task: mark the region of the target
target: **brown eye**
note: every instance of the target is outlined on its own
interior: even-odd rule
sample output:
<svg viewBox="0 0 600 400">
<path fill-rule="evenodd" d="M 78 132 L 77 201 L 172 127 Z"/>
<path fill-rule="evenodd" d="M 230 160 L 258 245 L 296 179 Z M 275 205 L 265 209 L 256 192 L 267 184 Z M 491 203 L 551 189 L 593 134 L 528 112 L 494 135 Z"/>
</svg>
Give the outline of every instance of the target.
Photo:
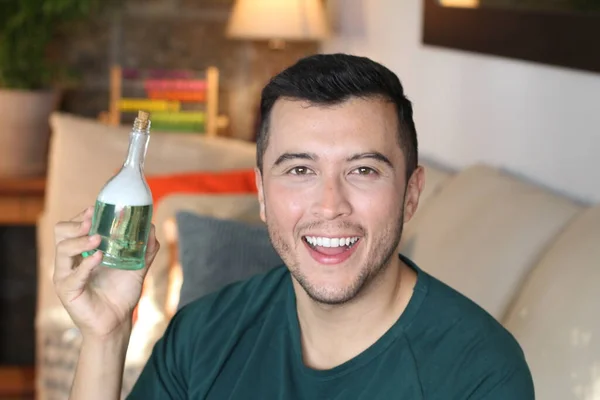
<svg viewBox="0 0 600 400">
<path fill-rule="evenodd" d="M 374 169 L 367 167 L 359 167 L 354 170 L 354 173 L 358 175 L 362 175 L 367 176 L 367 175 L 376 174 L 376 172 Z"/>
<path fill-rule="evenodd" d="M 300 166 L 299 167 L 295 167 L 290 170 L 289 173 L 293 175 L 306 175 L 310 174 L 310 170 L 306 167 Z"/>
</svg>

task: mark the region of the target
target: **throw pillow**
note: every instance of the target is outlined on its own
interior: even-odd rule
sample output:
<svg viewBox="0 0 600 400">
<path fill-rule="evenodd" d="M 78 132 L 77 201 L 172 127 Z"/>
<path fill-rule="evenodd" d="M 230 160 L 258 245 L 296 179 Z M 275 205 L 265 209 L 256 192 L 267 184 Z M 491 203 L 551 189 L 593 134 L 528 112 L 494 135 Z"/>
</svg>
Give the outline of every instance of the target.
<svg viewBox="0 0 600 400">
<path fill-rule="evenodd" d="M 242 169 L 240 170 L 206 171 L 192 172 L 186 172 L 174 174 L 162 175 L 149 175 L 146 179 L 152 194 L 154 205 L 156 206 L 162 198 L 170 194 L 231 194 L 256 193 L 255 174 L 253 169 Z"/>
<path fill-rule="evenodd" d="M 182 273 L 178 253 L 178 246 L 176 213 L 180 211 L 186 211 L 206 216 L 210 216 L 221 219 L 235 220 L 252 224 L 261 224 L 257 194 L 173 194 L 163 198 L 155 209 L 155 221 L 157 238 L 161 244 L 161 249 L 156 256 L 152 267 L 149 271 L 146 281 L 150 290 L 148 291 L 156 305 L 160 305 L 160 309 L 169 320 L 177 310 L 182 282 Z"/>
<path fill-rule="evenodd" d="M 219 219 L 212 217 L 199 215 L 181 210 L 176 215 L 179 243 L 179 256 L 183 273 L 183 282 L 181 288 L 178 309 L 203 296 L 218 290 L 231 283 L 249 278 L 254 275 L 265 272 L 283 263 L 281 259 L 272 246 L 268 236 L 267 230 L 264 224 L 255 225 L 233 220 Z"/>
</svg>

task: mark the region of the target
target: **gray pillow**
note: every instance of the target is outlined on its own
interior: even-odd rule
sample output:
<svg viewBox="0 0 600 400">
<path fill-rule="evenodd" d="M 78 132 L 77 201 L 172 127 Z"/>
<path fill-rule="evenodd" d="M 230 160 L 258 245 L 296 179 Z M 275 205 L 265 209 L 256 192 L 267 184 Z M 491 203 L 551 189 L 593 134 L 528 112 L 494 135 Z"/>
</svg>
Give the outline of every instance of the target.
<svg viewBox="0 0 600 400">
<path fill-rule="evenodd" d="M 234 282 L 246 279 L 254 275 L 265 272 L 275 267 L 284 264 L 272 246 L 268 236 L 266 226 L 251 224 L 234 220 L 222 219 L 200 215 L 186 211 L 178 211 L 176 216 L 178 235 L 179 259 L 182 270 L 183 279 L 178 306 L 178 310 L 192 301 Z"/>
</svg>

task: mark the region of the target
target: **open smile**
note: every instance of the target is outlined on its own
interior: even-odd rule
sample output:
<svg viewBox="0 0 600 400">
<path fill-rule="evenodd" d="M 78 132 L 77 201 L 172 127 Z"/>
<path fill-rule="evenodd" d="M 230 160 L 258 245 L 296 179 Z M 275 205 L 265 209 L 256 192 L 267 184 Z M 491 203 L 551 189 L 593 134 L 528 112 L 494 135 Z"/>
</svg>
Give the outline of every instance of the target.
<svg viewBox="0 0 600 400">
<path fill-rule="evenodd" d="M 361 238 L 356 236 L 338 237 L 304 236 L 302 239 L 310 254 L 313 259 L 321 264 L 332 265 L 341 263 L 348 259 L 354 252 L 361 240 Z"/>
</svg>

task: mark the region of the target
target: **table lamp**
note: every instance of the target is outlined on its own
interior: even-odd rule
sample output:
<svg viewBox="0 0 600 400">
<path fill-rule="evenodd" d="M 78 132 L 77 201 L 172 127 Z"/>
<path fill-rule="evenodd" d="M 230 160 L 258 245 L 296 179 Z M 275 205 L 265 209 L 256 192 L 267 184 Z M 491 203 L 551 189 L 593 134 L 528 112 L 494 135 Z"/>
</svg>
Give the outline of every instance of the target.
<svg viewBox="0 0 600 400">
<path fill-rule="evenodd" d="M 317 41 L 325 38 L 329 32 L 322 0 L 236 0 L 227 28 L 227 37 L 252 40 L 267 40 L 271 49 L 282 49 L 287 41 Z"/>
</svg>

